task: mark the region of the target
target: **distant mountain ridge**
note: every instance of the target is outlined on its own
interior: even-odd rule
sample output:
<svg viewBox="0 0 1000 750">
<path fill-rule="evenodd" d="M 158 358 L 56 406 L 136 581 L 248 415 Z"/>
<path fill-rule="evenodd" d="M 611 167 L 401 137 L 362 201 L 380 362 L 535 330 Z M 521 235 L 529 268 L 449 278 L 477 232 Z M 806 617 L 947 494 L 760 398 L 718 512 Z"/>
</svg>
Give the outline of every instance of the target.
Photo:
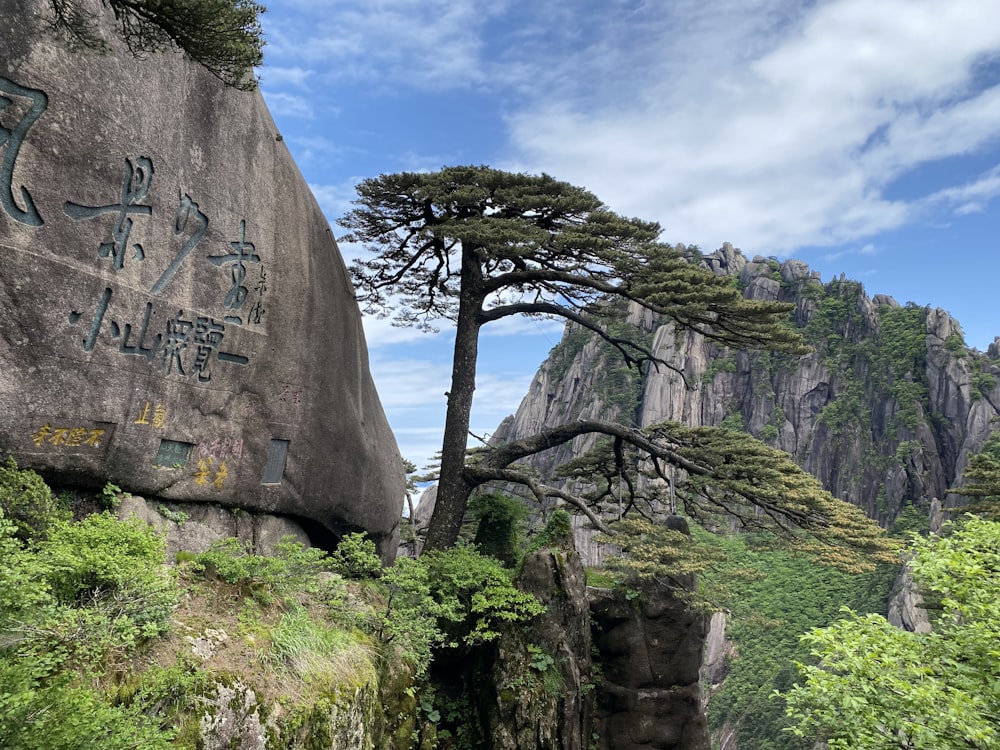
<svg viewBox="0 0 1000 750">
<path fill-rule="evenodd" d="M 801 261 L 758 257 L 749 260 L 729 243 L 703 259 L 715 274 L 733 276 L 747 298 L 793 302 L 792 320 L 815 351 L 803 357 L 732 351 L 720 348 L 697 333 L 679 330 L 632 309 L 622 315 L 653 343 L 655 353 L 685 373 L 688 383 L 666 367 L 639 373 L 620 364 L 602 342 L 571 323 L 537 373 L 517 412 L 500 425 L 493 440 L 517 439 L 574 418 L 604 418 L 645 426 L 669 419 L 689 425 L 725 425 L 740 428 L 789 453 L 834 495 L 857 505 L 886 527 L 916 513 L 926 517 L 934 497 L 949 507 L 961 502 L 946 490 L 958 482 L 971 454 L 981 450 L 1000 416 L 1000 350 L 995 342 L 985 354 L 965 345 L 959 323 L 944 310 L 900 304 L 887 295 L 868 296 L 860 283 L 841 278 L 825 283 Z M 543 475 L 590 447 L 592 438 L 586 437 L 533 458 L 530 463 Z"/>
</svg>

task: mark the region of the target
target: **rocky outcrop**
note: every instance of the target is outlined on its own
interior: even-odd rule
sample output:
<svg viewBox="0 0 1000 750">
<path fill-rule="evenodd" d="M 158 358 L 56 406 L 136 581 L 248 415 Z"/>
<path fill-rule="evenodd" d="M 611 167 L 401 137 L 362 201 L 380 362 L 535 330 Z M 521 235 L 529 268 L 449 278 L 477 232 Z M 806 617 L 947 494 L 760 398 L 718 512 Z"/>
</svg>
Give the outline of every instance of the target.
<svg viewBox="0 0 1000 750">
<path fill-rule="evenodd" d="M 321 543 L 358 528 L 369 531 L 387 558 L 394 554 L 405 487 L 402 463 L 369 373 L 366 346 L 348 275 L 327 223 L 278 133 L 260 94 L 234 91 L 176 53 L 163 53 L 136 60 L 123 51 L 106 24 L 111 55 L 70 53 L 52 38 L 46 27 L 47 0 L 10 0 L 0 8 L 0 236 L 4 259 L 0 272 L 0 450 L 63 485 L 102 486 L 107 480 L 146 497 L 243 509 L 293 518 Z"/>
<path fill-rule="evenodd" d="M 657 355 L 677 366 L 685 377 L 667 368 L 650 369 L 628 403 L 608 392 L 603 347 L 571 325 L 536 375 L 517 413 L 502 424 L 495 440 L 520 438 L 569 419 L 608 416 L 644 427 L 667 419 L 693 425 L 728 425 L 743 429 L 792 455 L 834 495 L 857 505 L 888 526 L 910 505 L 928 514 L 932 497 L 945 498 L 945 507 L 962 502 L 946 490 L 958 482 L 971 454 L 981 449 L 1000 414 L 1000 367 L 995 357 L 966 347 L 959 324 L 943 310 L 900 304 L 885 295 L 868 296 L 860 284 L 841 278 L 825 284 L 803 262 L 756 257 L 749 261 L 729 244 L 704 259 L 714 273 L 734 275 L 748 298 L 786 301 L 794 305 L 793 320 L 815 351 L 801 358 L 726 350 L 688 331 L 639 319 L 644 335 L 650 336 Z M 542 475 L 588 446 L 584 438 L 530 460 Z M 588 541 L 577 540 L 589 565 Z"/>
<path fill-rule="evenodd" d="M 699 674 L 708 618 L 689 609 L 684 601 L 675 597 L 670 589 L 651 585 L 642 589 L 637 597 L 630 597 L 626 589 L 590 590 L 596 649 L 604 677 L 596 689 L 595 724 L 598 750 L 708 750 L 710 744 L 708 731 L 701 705 Z"/>
<path fill-rule="evenodd" d="M 240 510 L 202 503 L 166 503 L 129 495 L 123 498 L 117 512 L 120 519 L 137 518 L 153 527 L 165 540 L 166 560 L 173 561 L 179 551 L 203 553 L 215 542 L 234 537 L 248 550 L 261 555 L 272 555 L 278 543 L 287 537 L 307 546 L 311 541 L 302 526 L 287 518 L 268 514 L 253 514 Z"/>
<path fill-rule="evenodd" d="M 526 556 L 517 582 L 519 588 L 536 596 L 546 608 L 545 612 L 526 625 L 505 634 L 500 640 L 489 681 L 486 734 L 492 750 L 583 750 L 588 747 L 593 689 L 591 674 L 591 634 L 585 575 L 580 558 L 570 543 L 567 547 L 543 548 Z"/>
</svg>

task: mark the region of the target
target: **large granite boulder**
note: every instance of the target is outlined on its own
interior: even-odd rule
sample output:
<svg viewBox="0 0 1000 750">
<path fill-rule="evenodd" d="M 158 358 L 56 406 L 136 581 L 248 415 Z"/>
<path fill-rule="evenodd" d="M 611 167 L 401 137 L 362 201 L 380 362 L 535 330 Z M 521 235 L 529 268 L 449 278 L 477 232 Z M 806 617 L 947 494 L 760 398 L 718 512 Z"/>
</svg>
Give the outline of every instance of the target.
<svg viewBox="0 0 1000 750">
<path fill-rule="evenodd" d="M 0 329 L 0 452 L 59 481 L 82 485 L 112 482 L 141 495 L 288 516 L 328 543 L 348 530 L 369 530 L 386 556 L 394 555 L 404 493 L 403 466 L 370 376 L 365 342 L 352 288 L 330 228 L 285 146 L 259 93 L 228 90 L 207 72 L 173 52 L 136 59 L 121 51 L 106 17 L 110 55 L 71 53 L 46 31 L 47 0 L 6 0 L 0 7 Z"/>
</svg>

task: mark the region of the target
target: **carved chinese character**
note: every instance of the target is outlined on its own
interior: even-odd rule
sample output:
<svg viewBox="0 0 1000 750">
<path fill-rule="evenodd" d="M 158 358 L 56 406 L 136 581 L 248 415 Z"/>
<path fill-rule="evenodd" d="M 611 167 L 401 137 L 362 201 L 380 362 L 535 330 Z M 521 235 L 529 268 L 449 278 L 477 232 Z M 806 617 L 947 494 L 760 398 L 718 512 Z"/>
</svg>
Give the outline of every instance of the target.
<svg viewBox="0 0 1000 750">
<path fill-rule="evenodd" d="M 86 438 L 89 432 L 88 428 L 81 427 L 77 427 L 70 430 L 66 440 L 66 446 L 79 446 Z"/>
<path fill-rule="evenodd" d="M 167 321 L 167 331 L 163 338 L 163 344 L 161 352 L 162 361 L 160 365 L 166 374 L 170 374 L 175 364 L 180 375 L 186 374 L 183 368 L 182 356 L 190 341 L 194 323 L 182 319 L 183 311 L 179 309 L 177 317 Z"/>
<path fill-rule="evenodd" d="M 257 293 L 256 299 L 250 308 L 248 314 L 248 322 L 259 326 L 267 310 L 263 306 L 264 295 L 267 290 L 266 281 L 267 277 L 264 265 L 262 263 L 259 269 L 259 277 L 254 289 Z"/>
<path fill-rule="evenodd" d="M 129 245 L 134 215 L 151 215 L 153 207 L 139 203 L 148 196 L 154 171 L 151 160 L 146 157 L 138 157 L 134 166 L 130 159 L 125 160 L 125 167 L 121 191 L 121 199 L 119 203 L 102 206 L 86 206 L 67 201 L 64 205 L 64 211 L 71 219 L 78 220 L 90 219 L 108 213 L 117 213 L 117 217 L 111 233 L 111 241 L 102 243 L 99 247 L 99 256 L 103 258 L 111 257 L 114 272 L 122 270 Z M 138 242 L 131 245 L 136 260 L 144 260 L 145 254 L 142 245 Z"/>
<path fill-rule="evenodd" d="M 204 382 L 211 379 L 209 368 L 210 359 L 212 352 L 217 350 L 224 336 L 224 325 L 210 318 L 204 317 L 198 317 L 195 322 L 193 340 L 198 349 L 193 369 L 198 375 L 198 380 Z"/>
<path fill-rule="evenodd" d="M 83 341 L 83 349 L 88 352 L 93 351 L 112 295 L 112 290 L 110 287 L 105 289 L 97 304 L 95 316 L 87 336 Z M 82 313 L 74 310 L 69 314 L 69 322 L 74 325 L 82 318 Z"/>
<path fill-rule="evenodd" d="M 232 286 L 224 301 L 226 307 L 233 310 L 239 310 L 243 305 L 249 291 L 243 284 L 246 276 L 246 263 L 261 263 L 261 258 L 255 253 L 255 246 L 251 243 L 246 241 L 246 220 L 240 220 L 240 240 L 229 243 L 233 249 L 229 254 L 218 256 L 208 256 L 208 260 L 215 265 L 221 267 L 228 264 L 232 264 L 231 272 Z M 225 316 L 226 322 L 242 325 L 242 318 L 235 315 Z"/>
<path fill-rule="evenodd" d="M 181 197 L 175 218 L 174 235 L 179 236 L 185 232 L 189 221 L 193 218 L 196 225 L 193 232 L 171 263 L 151 289 L 152 294 L 157 295 L 161 293 L 176 273 L 185 258 L 203 238 L 207 231 L 209 219 L 199 208 L 198 204 L 193 201 L 189 195 L 185 194 Z"/>
<path fill-rule="evenodd" d="M 44 223 L 29 192 L 25 187 L 20 186 L 20 198 L 25 208 L 21 208 L 16 202 L 13 189 L 13 172 L 20 149 L 29 130 L 44 112 L 48 102 L 47 95 L 41 90 L 24 87 L 0 76 L 0 114 L 15 104 L 10 97 L 21 97 L 29 99 L 31 103 L 30 107 L 17 123 L 10 127 L 0 124 L 0 149 L 3 149 L 3 157 L 0 163 L 0 205 L 15 220 L 29 226 L 40 226 Z"/>
<path fill-rule="evenodd" d="M 146 401 L 144 406 L 140 412 L 139 417 L 135 420 L 134 424 L 149 424 L 149 415 L 151 404 L 149 401 Z"/>
<path fill-rule="evenodd" d="M 208 483 L 212 473 L 212 469 L 211 468 L 214 461 L 212 457 L 207 457 L 198 459 L 197 470 L 194 472 L 193 477 L 196 484 L 200 485 L 204 485 Z"/>
<path fill-rule="evenodd" d="M 122 340 L 118 350 L 123 354 L 135 356 L 142 356 L 151 362 L 160 343 L 162 335 L 158 334 L 152 339 L 152 346 L 145 346 L 147 333 L 152 311 L 152 303 L 146 302 L 145 313 L 136 342 L 131 343 L 132 325 L 126 322 L 121 330 L 116 321 L 112 321 L 112 337 L 117 338 L 121 334 Z"/>
<path fill-rule="evenodd" d="M 225 462 L 221 462 L 212 482 L 212 486 L 219 491 L 223 488 L 224 482 L 228 475 L 227 467 Z"/>
<path fill-rule="evenodd" d="M 32 440 L 36 446 L 41 446 L 45 441 L 48 436 L 52 433 L 52 429 L 49 423 L 47 423 L 34 433 L 32 435 Z"/>
</svg>

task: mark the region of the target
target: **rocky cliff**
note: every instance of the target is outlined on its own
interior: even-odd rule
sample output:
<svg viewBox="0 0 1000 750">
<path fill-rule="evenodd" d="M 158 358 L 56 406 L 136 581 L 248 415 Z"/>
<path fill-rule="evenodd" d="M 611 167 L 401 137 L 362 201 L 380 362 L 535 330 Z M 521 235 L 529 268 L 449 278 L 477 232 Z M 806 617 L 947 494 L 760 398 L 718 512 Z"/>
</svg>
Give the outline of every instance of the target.
<svg viewBox="0 0 1000 750">
<path fill-rule="evenodd" d="M 120 48 L 107 7 L 100 31 L 111 49 L 107 55 L 69 52 L 47 30 L 48 0 L 11 0 L 0 5 L 0 265 L 0 455 L 10 454 L 62 485 L 102 485 L 108 481 L 147 497 L 233 508 L 296 519 L 324 543 L 354 528 L 370 531 L 387 558 L 393 554 L 404 493 L 402 463 L 370 376 L 366 348 L 353 289 L 329 227 L 283 142 L 259 93 L 229 90 L 197 65 L 170 51 L 136 59 Z"/>
<path fill-rule="evenodd" d="M 886 526 L 908 514 L 928 515 L 934 497 L 952 506 L 960 501 L 945 491 L 958 480 L 971 454 L 981 449 L 1000 410 L 1000 365 L 995 344 L 986 354 L 966 347 L 959 324 L 943 310 L 901 304 L 883 294 L 870 297 L 859 283 L 840 278 L 824 284 L 803 262 L 756 257 L 750 261 L 728 244 L 704 259 L 714 273 L 732 276 L 748 298 L 792 302 L 792 319 L 814 350 L 803 358 L 723 350 L 703 337 L 628 311 L 629 320 L 652 341 L 657 354 L 681 370 L 687 380 L 665 367 L 637 374 L 620 366 L 602 344 L 571 325 L 539 370 L 516 414 L 504 422 L 495 439 L 517 438 L 572 418 L 610 418 L 644 427 L 668 419 L 692 425 L 725 425 L 740 428 L 791 454 L 834 495 L 857 505 Z M 586 438 L 533 459 L 542 474 L 587 447 Z"/>
</svg>

